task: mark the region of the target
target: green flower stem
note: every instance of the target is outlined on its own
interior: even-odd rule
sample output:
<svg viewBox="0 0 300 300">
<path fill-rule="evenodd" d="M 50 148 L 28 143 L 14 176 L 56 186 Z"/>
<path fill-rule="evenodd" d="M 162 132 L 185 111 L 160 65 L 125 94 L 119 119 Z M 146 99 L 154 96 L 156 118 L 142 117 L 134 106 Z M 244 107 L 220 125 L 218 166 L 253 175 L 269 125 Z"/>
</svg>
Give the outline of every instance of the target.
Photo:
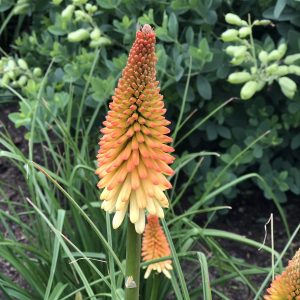
<svg viewBox="0 0 300 300">
<path fill-rule="evenodd" d="M 152 282 L 151 295 L 151 299 L 149 300 L 157 300 L 158 296 L 158 289 L 159 285 L 158 276 L 160 275 L 152 274 Z"/>
<path fill-rule="evenodd" d="M 256 56 L 255 47 L 253 36 L 253 32 L 252 30 L 253 26 L 251 22 L 251 18 L 249 13 L 248 18 L 248 22 L 251 29 L 250 36 L 250 40 L 251 48 L 254 64 L 256 68 L 257 71 L 258 69 L 258 65 Z"/>
<path fill-rule="evenodd" d="M 126 259 L 126 277 L 125 281 L 127 284 L 125 287 L 125 300 L 139 300 L 140 273 L 140 269 L 141 249 L 141 236 L 135 230 L 135 226 L 128 219 L 127 234 L 127 243 L 126 250 L 127 248 Z M 136 287 L 133 288 L 129 286 L 127 277 L 132 276 L 135 283 Z"/>
</svg>

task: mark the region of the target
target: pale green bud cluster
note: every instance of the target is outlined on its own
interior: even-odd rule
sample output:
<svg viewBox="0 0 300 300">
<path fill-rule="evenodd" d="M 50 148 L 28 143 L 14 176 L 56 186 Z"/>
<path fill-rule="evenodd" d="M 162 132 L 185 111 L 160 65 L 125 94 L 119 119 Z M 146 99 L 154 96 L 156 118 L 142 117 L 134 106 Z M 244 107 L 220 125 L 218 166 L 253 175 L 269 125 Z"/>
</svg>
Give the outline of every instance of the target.
<svg viewBox="0 0 300 300">
<path fill-rule="evenodd" d="M 106 46 L 111 44 L 111 40 L 107 37 L 103 36 L 103 34 L 93 20 L 93 16 L 98 10 L 98 6 L 90 4 L 87 0 L 72 0 L 72 4 L 69 4 L 61 13 L 61 17 L 66 23 L 70 22 L 77 23 L 82 23 L 83 27 L 69 33 L 67 37 L 67 40 L 72 43 L 77 43 L 89 40 L 89 47 L 96 48 Z"/>
<path fill-rule="evenodd" d="M 270 51 L 263 49 L 257 51 L 256 46 L 253 39 L 252 32 L 254 26 L 264 26 L 272 24 L 269 20 L 255 20 L 254 22 L 242 20 L 239 16 L 231 13 L 225 15 L 225 21 L 229 24 L 237 27 L 228 29 L 222 33 L 221 38 L 224 42 L 228 42 L 232 44 L 225 48 L 225 52 L 232 57 L 231 64 L 243 67 L 242 71 L 234 72 L 228 76 L 228 82 L 232 84 L 243 84 L 240 93 L 240 99 L 247 100 L 253 97 L 255 93 L 261 91 L 265 86 L 277 81 L 283 94 L 289 98 L 293 98 L 297 90 L 296 83 L 286 75 L 292 74 L 300 76 L 300 66 L 293 64 L 300 60 L 300 54 L 294 54 L 285 57 L 287 51 L 287 47 L 286 43 L 280 43 L 277 48 Z"/>
<path fill-rule="evenodd" d="M 23 58 L 17 59 L 12 58 L 14 57 L 2 57 L 0 60 L 0 86 L 3 87 L 11 86 L 15 88 L 21 88 L 25 87 L 29 79 L 38 79 L 42 74 L 42 70 L 38 67 L 31 70 L 28 66 L 27 62 Z"/>
<path fill-rule="evenodd" d="M 88 2 L 85 6 L 86 11 L 91 14 L 95 13 L 98 9 L 99 8 L 95 5 L 93 5 L 89 3 Z"/>
</svg>

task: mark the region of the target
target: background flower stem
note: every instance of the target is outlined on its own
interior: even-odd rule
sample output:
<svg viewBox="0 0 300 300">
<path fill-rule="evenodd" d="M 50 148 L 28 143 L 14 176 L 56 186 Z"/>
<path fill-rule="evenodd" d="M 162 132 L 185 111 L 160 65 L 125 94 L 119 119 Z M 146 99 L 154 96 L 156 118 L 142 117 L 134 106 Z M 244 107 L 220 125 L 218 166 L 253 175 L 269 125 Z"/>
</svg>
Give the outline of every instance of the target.
<svg viewBox="0 0 300 300">
<path fill-rule="evenodd" d="M 152 274 L 152 283 L 151 296 L 151 300 L 156 300 L 158 295 L 158 289 L 159 285 L 158 276 L 160 275 Z"/>
</svg>

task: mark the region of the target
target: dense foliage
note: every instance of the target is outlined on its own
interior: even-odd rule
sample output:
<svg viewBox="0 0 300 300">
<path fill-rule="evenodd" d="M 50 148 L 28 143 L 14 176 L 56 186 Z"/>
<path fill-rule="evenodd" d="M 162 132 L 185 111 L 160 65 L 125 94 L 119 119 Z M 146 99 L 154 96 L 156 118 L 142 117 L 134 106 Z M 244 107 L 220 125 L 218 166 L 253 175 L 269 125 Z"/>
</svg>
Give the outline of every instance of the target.
<svg viewBox="0 0 300 300">
<path fill-rule="evenodd" d="M 1 45 L 0 75 L 1 83 L 1 103 L 15 101 L 20 109 L 9 116 L 16 126 L 26 128 L 25 137 L 28 141 L 28 153 L 18 148 L 8 134 L 0 133 L 0 157 L 10 160 L 23 174 L 27 189 L 18 191 L 24 203 L 12 202 L 0 186 L 5 208 L 0 210 L 0 225 L 4 227 L 6 233 L 0 233 L 0 257 L 9 262 L 30 288 L 25 289 L 0 272 L 0 288 L 9 299 L 93 299 L 97 297 L 122 299 L 124 292 L 125 229 L 111 231 L 109 215 L 101 212 L 96 188 L 95 163 L 100 127 L 108 108 L 108 103 L 123 69 L 138 25 L 147 23 L 153 25 L 157 34 L 158 77 L 168 110 L 167 118 L 172 121 L 171 129 L 173 134 L 176 160 L 173 166 L 176 174 L 170 178 L 174 187 L 168 195 L 171 203 L 163 226 L 170 244 L 174 268 L 171 281 L 163 278 L 158 299 L 210 299 L 212 293 L 222 299 L 228 299 L 219 287 L 234 278 L 241 282 L 253 299 L 260 299 L 271 275 L 271 268 L 260 268 L 228 255 L 219 244 L 219 239 L 229 239 L 271 253 L 276 259 L 275 270 L 282 271 L 282 258 L 299 229 L 291 236 L 280 203 L 287 200 L 287 192 L 300 195 L 300 170 L 299 166 L 300 144 L 300 94 L 292 82 L 279 79 L 287 76 L 297 84 L 300 46 L 300 2 L 295 0 L 224 1 L 220 0 L 184 0 L 162 1 L 104 0 L 91 1 L 83 0 L 64 1 L 60 0 L 5 0 L 0 2 L 2 22 L 0 29 Z M 283 220 L 289 241 L 281 255 L 267 246 L 253 240 L 208 226 L 216 213 L 227 211 L 229 206 L 219 206 L 253 194 L 252 187 L 260 186 L 266 198 L 274 200 Z M 272 77 L 271 71 L 260 90 L 255 85 L 255 92 L 240 99 L 241 86 L 233 84 L 231 73 L 248 72 L 252 81 L 253 61 L 240 59 L 233 61 L 234 55 L 227 47 L 240 47 L 239 42 L 223 34 L 234 27 L 224 20 L 229 11 L 250 24 L 256 20 L 272 20 L 253 27 L 253 43 L 247 51 L 259 59 L 262 50 L 270 55 L 284 46 L 284 52 L 269 61 L 285 67 L 289 70 Z M 10 227 L 11 222 L 21 229 L 29 245 L 21 243 Z M 152 280 L 144 282 L 141 291 L 141 298 L 150 299 Z M 253 283 L 251 275 L 267 275 L 262 285 Z M 205 214 L 205 226 L 198 224 L 193 220 L 200 214 Z M 191 272 L 181 271 L 182 260 L 188 267 L 191 260 Z M 216 272 L 209 283 L 208 267 Z M 6 206 L 15 213 L 11 216 L 6 211 Z M 260 76 L 270 65 L 263 65 Z M 202 285 L 197 281 L 201 272 Z"/>
<path fill-rule="evenodd" d="M 286 192 L 300 193 L 299 171 L 297 167 L 300 145 L 300 136 L 297 130 L 300 120 L 300 97 L 298 92 L 291 101 L 282 94 L 277 82 L 267 86 L 248 101 L 235 100 L 229 103 L 201 127 L 196 126 L 210 112 L 232 97 L 239 97 L 239 88 L 226 81 L 229 74 L 247 67 L 247 61 L 241 66 L 230 63 L 231 57 L 223 50 L 229 45 L 220 40 L 221 33 L 232 26 L 225 24 L 224 13 L 233 12 L 245 20 L 269 18 L 275 26 L 266 25 L 253 28 L 254 41 L 257 52 L 263 49 L 270 52 L 283 42 L 287 45 L 287 55 L 299 53 L 299 21 L 297 17 L 300 7 L 298 1 L 249 1 L 240 3 L 236 1 L 189 1 L 179 0 L 167 2 L 163 1 L 150 2 L 146 1 L 111 1 L 107 0 L 85 5 L 85 1 L 74 1 L 74 5 L 66 1 L 20 1 L 14 6 L 11 0 L 2 2 L 0 9 L 4 12 L 10 11 L 7 29 L 2 27 L 2 42 L 6 42 L 8 54 L 15 48 L 14 54 L 1 59 L 2 71 L 7 64 L 13 71 L 2 80 L 11 87 L 21 92 L 26 101 L 20 102 L 20 112 L 9 115 L 16 125 L 30 128 L 31 116 L 34 110 L 38 110 L 40 118 L 46 129 L 52 128 L 54 118 L 65 118 L 69 100 L 78 104 L 72 113 L 72 126 L 78 126 L 79 115 L 87 125 L 95 110 L 99 111 L 94 127 L 98 127 L 100 123 L 99 116 L 103 115 L 114 87 L 126 60 L 125 53 L 133 39 L 137 24 L 149 23 L 155 27 L 159 42 L 157 52 L 159 59 L 158 70 L 161 88 L 166 100 L 170 119 L 176 122 L 184 98 L 185 104 L 181 120 L 190 119 L 178 133 L 175 145 L 178 153 L 185 151 L 214 150 L 222 154 L 220 159 L 206 159 L 193 182 L 192 202 L 199 198 L 206 186 L 222 167 L 257 137 L 270 129 L 269 134 L 249 152 L 235 163 L 234 168 L 229 168 L 219 185 L 226 183 L 249 170 L 256 171 L 264 177 L 280 201 L 286 201 Z M 47 69 L 48 74 L 46 85 L 41 94 L 43 101 L 38 105 L 37 94 Z M 245 186 L 226 191 L 227 198 L 235 198 Z M 193 162 L 185 167 L 186 179 L 191 175 L 193 167 Z M 18 65 L 18 58 L 24 59 L 29 67 Z M 34 140 L 43 139 L 38 129 Z M 83 88 L 86 82 L 90 83 L 87 89 Z M 190 135 L 185 135 L 190 129 L 194 129 Z M 292 76 L 293 80 L 299 82 L 298 77 Z"/>
<path fill-rule="evenodd" d="M 276 4 L 271 1 L 247 1 L 241 5 L 235 1 L 189 1 L 153 2 L 141 1 L 138 5 L 133 1 L 103 1 L 85 6 L 85 1 L 74 1 L 75 6 L 63 1 L 46 1 L 32 2 L 28 0 L 16 6 L 10 26 L 15 27 L 15 38 L 22 29 L 21 36 L 13 40 L 6 30 L 6 43 L 16 49 L 17 55 L 25 60 L 29 67 L 23 68 L 19 66 L 5 82 L 21 91 L 25 99 L 20 105 L 20 112 L 10 116 L 17 126 L 30 127 L 30 117 L 37 104 L 37 95 L 42 79 L 39 67 L 45 73 L 50 63 L 49 74 L 43 94 L 44 105 L 37 107 L 43 123 L 50 129 L 55 118 L 65 116 L 71 89 L 78 107 L 72 114 L 73 125 L 78 124 L 78 117 L 89 121 L 95 108 L 103 112 L 126 60 L 124 52 L 133 40 L 135 29 L 138 23 L 148 23 L 153 25 L 160 41 L 157 51 L 159 59 L 158 72 L 168 107 L 170 118 L 176 122 L 185 92 L 186 100 L 183 119 L 190 118 L 188 123 L 178 134 L 177 151 L 184 151 L 214 150 L 224 155 L 217 162 L 207 158 L 194 182 L 193 200 L 199 198 L 206 184 L 219 172 L 220 168 L 258 136 L 270 129 L 270 134 L 250 152 L 237 162 L 234 169 L 228 170 L 221 183 L 227 182 L 248 170 L 255 170 L 263 176 L 281 201 L 285 201 L 287 190 L 299 195 L 300 175 L 295 165 L 296 159 L 299 155 L 300 137 L 298 131 L 300 111 L 299 93 L 290 101 L 279 90 L 278 84 L 274 83 L 255 95 L 250 101 L 245 102 L 237 100 L 227 105 L 202 127 L 197 129 L 197 123 L 213 109 L 232 97 L 239 97 L 238 88 L 225 81 L 230 73 L 240 70 L 230 63 L 230 57 L 223 51 L 226 45 L 218 38 L 227 27 L 223 15 L 231 10 L 248 21 L 248 13 L 252 20 L 266 18 L 271 19 L 275 26 L 255 27 L 253 33 L 257 52 L 263 48 L 271 52 L 282 39 L 286 42 L 288 54 L 299 53 L 299 22 L 297 18 L 300 8 L 298 1 L 280 1 Z M 2 64 L 15 64 L 16 57 L 7 58 L 3 57 Z M 235 188 L 227 192 L 226 197 L 235 198 L 239 190 Z M 2 3 L 1 10 L 5 11 L 12 8 L 13 2 Z M 192 162 L 184 169 L 188 178 L 192 171 Z M 184 133 L 192 128 L 196 129 L 185 139 Z M 90 82 L 88 89 L 82 90 L 86 81 Z M 187 79 L 191 81 L 186 92 L 185 87 Z M 26 30 L 22 30 L 26 24 L 31 23 Z M 94 126 L 99 126 L 99 122 L 95 122 Z"/>
</svg>

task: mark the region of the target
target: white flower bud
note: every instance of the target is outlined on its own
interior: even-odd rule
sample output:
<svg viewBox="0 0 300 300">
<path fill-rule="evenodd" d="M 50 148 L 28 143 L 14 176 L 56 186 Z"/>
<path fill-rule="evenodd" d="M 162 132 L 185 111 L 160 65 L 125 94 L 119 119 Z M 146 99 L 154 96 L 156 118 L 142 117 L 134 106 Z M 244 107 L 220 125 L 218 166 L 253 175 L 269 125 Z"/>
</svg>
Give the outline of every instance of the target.
<svg viewBox="0 0 300 300">
<path fill-rule="evenodd" d="M 266 51 L 262 50 L 262 52 L 261 50 L 258 56 L 259 60 L 263 63 L 267 63 L 268 61 L 268 53 Z"/>
<path fill-rule="evenodd" d="M 287 44 L 285 43 L 283 43 L 279 45 L 278 49 L 277 49 L 280 55 L 280 59 L 286 54 L 287 48 Z"/>
<path fill-rule="evenodd" d="M 26 83 L 28 79 L 27 76 L 23 75 L 18 79 L 18 85 L 20 86 L 24 86 Z"/>
<path fill-rule="evenodd" d="M 269 25 L 273 23 L 269 20 L 257 20 L 255 21 L 254 21 L 253 25 L 258 26 L 262 25 L 263 26 Z"/>
<path fill-rule="evenodd" d="M 245 83 L 241 90 L 240 95 L 241 99 L 246 100 L 250 99 L 255 94 L 257 90 L 258 84 L 256 81 L 247 81 L 249 82 Z"/>
<path fill-rule="evenodd" d="M 288 66 L 282 65 L 281 66 L 277 66 L 279 67 L 274 71 L 276 72 L 273 72 L 273 75 L 282 76 L 284 76 L 288 74 L 289 73 L 289 69 Z"/>
<path fill-rule="evenodd" d="M 288 98 L 293 98 L 295 93 L 296 93 L 297 88 L 296 84 L 293 80 L 288 77 L 282 77 L 278 79 L 278 82 L 280 86 L 282 93 Z"/>
<path fill-rule="evenodd" d="M 90 34 L 91 39 L 94 40 L 98 40 L 100 38 L 101 32 L 99 28 L 95 28 Z"/>
<path fill-rule="evenodd" d="M 244 38 L 251 34 L 251 28 L 249 27 L 243 27 L 239 29 L 239 36 L 242 38 Z"/>
<path fill-rule="evenodd" d="M 85 29 L 79 29 L 75 31 L 68 34 L 68 38 L 67 36 L 69 42 L 80 42 L 89 38 L 89 32 Z"/>
<path fill-rule="evenodd" d="M 246 26 L 247 24 L 247 22 L 243 20 L 238 16 L 237 15 L 232 13 L 229 13 L 225 15 L 225 21 L 229 24 L 239 26 Z"/>
<path fill-rule="evenodd" d="M 229 42 L 238 40 L 238 31 L 234 29 L 230 29 L 226 30 L 226 31 L 222 33 L 221 38 L 224 42 Z"/>
<path fill-rule="evenodd" d="M 33 75 L 37 77 L 40 77 L 42 75 L 42 71 L 41 68 L 37 67 L 38 68 L 34 68 L 33 71 Z"/>
<path fill-rule="evenodd" d="M 295 54 L 286 56 L 285 60 L 284 58 L 284 63 L 287 64 L 292 64 L 296 62 L 298 60 L 300 60 L 300 53 Z"/>
<path fill-rule="evenodd" d="M 18 62 L 19 67 L 24 70 L 27 70 L 28 68 L 28 66 L 25 60 L 23 59 L 18 59 L 17 64 Z"/>
<path fill-rule="evenodd" d="M 233 84 L 238 84 L 243 83 L 250 80 L 252 77 L 250 73 L 246 72 L 237 72 L 230 74 L 228 78 L 228 82 L 229 82 Z"/>
<path fill-rule="evenodd" d="M 72 17 L 75 7 L 74 5 L 68 5 L 62 12 L 61 14 L 62 18 L 66 20 L 70 20 Z"/>
<path fill-rule="evenodd" d="M 289 69 L 289 73 L 296 74 L 294 75 L 300 76 L 300 66 L 295 65 L 291 65 L 287 68 Z"/>
<path fill-rule="evenodd" d="M 227 54 L 232 55 L 230 56 L 238 57 L 245 54 L 247 51 L 247 47 L 245 46 L 228 46 L 225 50 Z"/>
</svg>

